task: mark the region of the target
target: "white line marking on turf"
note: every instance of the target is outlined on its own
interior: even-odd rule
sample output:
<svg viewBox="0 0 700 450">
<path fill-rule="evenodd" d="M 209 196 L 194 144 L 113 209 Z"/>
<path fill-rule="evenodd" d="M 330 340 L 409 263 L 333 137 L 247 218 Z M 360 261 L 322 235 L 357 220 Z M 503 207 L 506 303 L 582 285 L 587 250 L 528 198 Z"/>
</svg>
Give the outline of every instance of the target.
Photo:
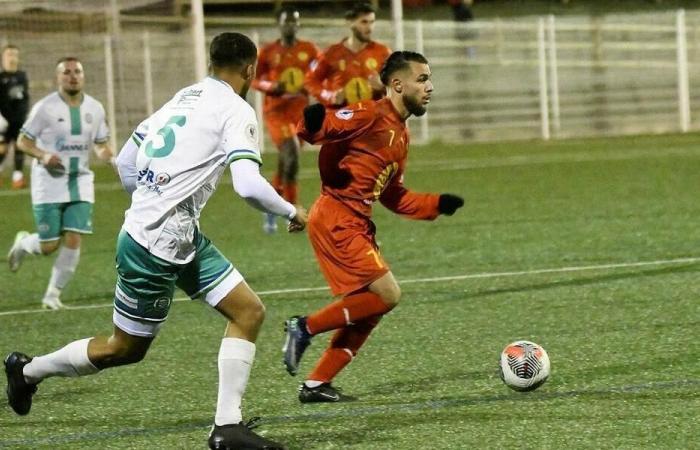
<svg viewBox="0 0 700 450">
<path fill-rule="evenodd" d="M 598 265 L 576 266 L 527 270 L 521 271 L 489 272 L 458 275 L 400 280 L 399 284 L 426 283 L 448 281 L 457 281 L 471 279 L 526 276 L 531 275 L 599 270 L 629 268 L 693 263 L 700 262 L 700 257 L 686 257 L 673 259 L 645 261 L 602 264 Z M 323 291 L 327 291 L 328 287 L 293 288 L 262 291 L 256 293 L 261 296 Z M 32 309 L 19 310 L 0 312 L 0 316 L 8 316 L 24 314 L 47 313 L 56 311 Z M 112 307 L 111 301 L 110 303 L 65 307 L 65 311 L 94 309 Z M 172 301 L 179 302 L 190 300 L 189 298 L 177 298 Z"/>
</svg>

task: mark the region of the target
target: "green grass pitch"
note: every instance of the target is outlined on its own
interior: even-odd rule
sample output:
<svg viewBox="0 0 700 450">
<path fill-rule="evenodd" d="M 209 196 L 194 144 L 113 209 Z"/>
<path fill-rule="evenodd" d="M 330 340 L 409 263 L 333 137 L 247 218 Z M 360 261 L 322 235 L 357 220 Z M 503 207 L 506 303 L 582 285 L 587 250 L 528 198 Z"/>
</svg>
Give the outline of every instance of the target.
<svg viewBox="0 0 700 450">
<path fill-rule="evenodd" d="M 235 197 L 227 176 L 206 208 L 201 223 L 202 229 L 241 271 L 267 305 L 267 317 L 258 342 L 256 362 L 244 401 L 244 417 L 263 416 L 261 432 L 296 449 L 639 448 L 699 448 L 700 404 L 700 268 L 699 135 L 666 136 L 468 145 L 413 146 L 405 183 L 416 190 L 460 193 L 467 204 L 457 215 L 430 223 L 404 220 L 377 206 L 375 216 L 381 248 L 403 288 L 402 304 L 383 321 L 357 358 L 335 382 L 358 401 L 327 405 L 300 405 L 295 396 L 300 377 L 288 377 L 281 362 L 282 321 L 290 315 L 312 311 L 330 300 L 305 235 L 263 235 L 261 215 Z M 203 304 L 183 300 L 173 304 L 170 317 L 143 363 L 80 379 L 50 379 L 41 384 L 30 415 L 16 417 L 2 399 L 0 410 L 0 448 L 203 449 L 216 402 L 216 357 L 225 321 Z M 128 201 L 109 169 L 99 168 L 93 236 L 86 238 L 78 271 L 62 300 L 75 309 L 40 313 L 39 305 L 54 257 L 28 259 L 16 275 L 0 267 L 0 354 L 18 350 L 31 354 L 47 353 L 75 339 L 111 332 L 115 241 Z M 530 339 L 546 347 L 553 365 L 550 380 L 534 393 L 519 393 L 507 389 L 497 376 L 496 365 L 501 348 L 515 339 Z M 0 190 L 0 245 L 8 248 L 17 229 L 34 229 L 28 194 Z M 302 200 L 307 206 L 319 192 L 314 152 L 302 155 Z M 324 346 L 328 336 L 317 337 L 302 362 L 302 375 L 308 371 Z M 266 154 L 264 172 L 272 173 L 276 154 Z"/>
</svg>

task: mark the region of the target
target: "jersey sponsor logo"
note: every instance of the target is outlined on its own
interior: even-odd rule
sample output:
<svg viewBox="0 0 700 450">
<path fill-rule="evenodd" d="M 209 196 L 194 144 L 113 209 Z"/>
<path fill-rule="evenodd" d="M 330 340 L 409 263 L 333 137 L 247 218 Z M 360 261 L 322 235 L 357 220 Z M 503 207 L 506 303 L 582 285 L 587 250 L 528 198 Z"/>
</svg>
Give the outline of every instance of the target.
<svg viewBox="0 0 700 450">
<path fill-rule="evenodd" d="M 335 115 L 338 119 L 345 120 L 349 120 L 353 117 L 354 113 L 354 111 L 347 109 L 339 109 L 335 114 Z"/>
<path fill-rule="evenodd" d="M 377 177 L 373 191 L 373 199 L 370 201 L 365 200 L 365 204 L 371 204 L 372 201 L 377 201 L 383 192 L 386 188 L 393 177 L 398 171 L 398 162 L 392 162 L 383 169 Z"/>
<path fill-rule="evenodd" d="M 370 69 L 371 70 L 376 70 L 378 66 L 378 63 L 376 59 L 372 58 L 368 58 L 365 62 L 366 67 Z"/>
<path fill-rule="evenodd" d="M 254 143 L 258 143 L 257 130 L 255 124 L 251 123 L 245 127 L 245 133 L 248 138 Z"/>
<path fill-rule="evenodd" d="M 87 124 L 91 124 L 93 121 L 93 117 L 91 113 L 86 113 L 85 116 L 85 121 Z"/>
<path fill-rule="evenodd" d="M 60 138 L 55 141 L 55 150 L 59 152 L 68 151 L 88 151 L 90 148 L 89 144 L 85 143 L 82 144 L 78 143 L 66 143 L 65 138 Z"/>
<path fill-rule="evenodd" d="M 156 184 L 160 185 L 160 186 L 168 184 L 170 182 L 171 178 L 169 174 L 164 172 L 160 172 L 162 173 L 157 174 L 155 178 L 155 180 Z"/>
</svg>

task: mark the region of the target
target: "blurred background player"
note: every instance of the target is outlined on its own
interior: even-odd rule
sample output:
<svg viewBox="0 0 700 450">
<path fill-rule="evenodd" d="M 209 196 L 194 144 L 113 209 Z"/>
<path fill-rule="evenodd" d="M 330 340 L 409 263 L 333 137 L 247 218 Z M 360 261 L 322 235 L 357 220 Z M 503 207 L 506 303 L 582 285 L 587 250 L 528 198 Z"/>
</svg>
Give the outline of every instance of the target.
<svg viewBox="0 0 700 450">
<path fill-rule="evenodd" d="M 345 15 L 350 31 L 350 36 L 331 46 L 324 51 L 314 69 L 308 73 L 306 81 L 307 90 L 326 106 L 336 107 L 361 101 L 381 98 L 385 93 L 385 89 L 380 80 L 378 72 L 391 52 L 389 48 L 371 39 L 375 21 L 375 11 L 371 4 L 365 3 L 357 3 Z"/>
<path fill-rule="evenodd" d="M 10 271 L 17 271 L 26 255 L 48 255 L 60 248 L 52 269 L 51 277 L 42 302 L 43 307 L 51 309 L 63 308 L 59 295 L 73 276 L 79 262 L 82 234 L 92 234 L 92 220 L 94 197 L 94 174 L 89 167 L 89 155 L 92 150 L 103 160 L 112 160 L 113 154 L 108 145 L 109 135 L 104 108 L 100 102 L 83 92 L 85 78 L 82 63 L 76 57 L 66 57 L 59 61 L 56 68 L 58 91 L 48 95 L 35 104 L 26 122 L 23 126 L 17 144 L 18 149 L 34 157 L 31 174 L 31 198 L 37 233 L 18 232 L 8 255 Z"/>
<path fill-rule="evenodd" d="M 0 138 L 0 142 L 4 141 L 4 145 L 0 144 L 0 166 L 13 145 L 14 147 L 14 170 L 12 174 L 12 189 L 24 188 L 26 184 L 23 173 L 24 153 L 16 149 L 16 141 L 21 128 L 27 116 L 29 109 L 28 79 L 24 71 L 19 70 L 20 56 L 19 48 L 13 45 L 8 45 L 3 48 L 1 57 L 2 71 L 0 75 L 0 113 L 7 122 L 7 127 L 4 133 L 4 139 Z"/>
<path fill-rule="evenodd" d="M 263 47 L 259 55 L 256 78 L 252 86 L 265 93 L 265 98 L 263 112 L 266 128 L 279 151 L 277 170 L 272 183 L 277 192 L 292 204 L 296 204 L 298 197 L 297 177 L 299 168 L 299 158 L 300 144 L 296 134 L 296 125 L 302 117 L 303 110 L 308 104 L 308 95 L 304 85 L 304 77 L 318 56 L 319 50 L 313 43 L 298 39 L 297 34 L 300 24 L 300 14 L 295 8 L 285 8 L 278 13 L 277 18 L 281 38 Z M 266 213 L 263 228 L 266 233 L 273 233 L 277 230 L 276 216 Z"/>
<path fill-rule="evenodd" d="M 306 107 L 299 134 L 306 142 L 323 144 L 318 157 L 323 191 L 309 213 L 308 234 L 320 267 L 334 295 L 343 297 L 307 316 L 295 316 L 286 321 L 286 341 L 284 347 L 284 362 L 289 373 L 295 376 L 302 355 L 314 335 L 332 330 L 337 330 L 315 368 L 300 387 L 298 399 L 302 402 L 333 402 L 341 400 L 341 394 L 330 384 L 336 375 L 352 360 L 382 317 L 398 304 L 401 291 L 375 240 L 376 227 L 371 220 L 372 206 L 377 200 L 393 212 L 407 218 L 432 221 L 441 214 L 452 215 L 464 204 L 462 197 L 450 194 L 413 193 L 402 185 L 408 153 L 409 137 L 406 121 L 411 115 L 420 116 L 425 113 L 433 90 L 428 62 L 421 54 L 405 51 L 391 54 L 381 71 L 381 80 L 388 89 L 388 96 L 378 101 L 364 101 L 345 109 L 325 111 L 321 104 Z"/>
<path fill-rule="evenodd" d="M 302 231 L 306 222 L 306 211 L 285 201 L 260 174 L 259 128 L 254 110 L 244 100 L 255 74 L 256 46 L 248 37 L 238 33 L 222 33 L 214 38 L 210 46 L 211 75 L 178 91 L 166 104 L 142 123 L 119 152 L 118 168 L 122 182 L 132 200 L 117 241 L 117 283 L 114 296 L 113 331 L 111 336 L 96 336 L 75 341 L 52 353 L 32 358 L 16 351 L 8 355 L 5 361 L 8 384 L 7 392 L 9 404 L 18 415 L 29 414 L 38 383 L 52 376 L 83 376 L 95 374 L 104 369 L 137 363 L 143 359 L 168 315 L 176 286 L 193 299 L 199 299 L 217 310 L 228 320 L 218 357 L 219 381 L 216 413 L 208 441 L 210 449 L 219 450 L 248 449 L 284 449 L 282 445 L 253 433 L 252 422 L 242 422 L 241 401 L 248 381 L 256 350 L 255 342 L 265 315 L 264 306 L 240 273 L 199 229 L 199 217 L 225 169 L 229 165 L 235 191 L 254 207 L 286 217 L 290 220 L 290 231 Z"/>
</svg>

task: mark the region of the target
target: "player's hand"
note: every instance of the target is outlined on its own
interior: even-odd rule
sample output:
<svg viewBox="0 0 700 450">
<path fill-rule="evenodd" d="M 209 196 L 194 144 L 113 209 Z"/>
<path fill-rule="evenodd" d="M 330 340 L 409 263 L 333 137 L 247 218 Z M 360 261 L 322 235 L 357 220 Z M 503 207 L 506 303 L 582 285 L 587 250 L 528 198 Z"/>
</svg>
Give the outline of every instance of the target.
<svg viewBox="0 0 700 450">
<path fill-rule="evenodd" d="M 280 96 L 286 93 L 286 85 L 284 81 L 278 81 L 275 87 L 275 88 L 270 91 L 270 95 L 275 96 Z"/>
<path fill-rule="evenodd" d="M 65 168 L 62 163 L 61 158 L 57 154 L 48 152 L 44 152 L 41 158 L 41 163 L 52 176 L 60 176 L 65 174 Z"/>
<path fill-rule="evenodd" d="M 450 216 L 454 214 L 457 209 L 461 208 L 464 204 L 464 200 L 462 197 L 452 194 L 440 194 L 438 208 L 440 214 L 448 215 Z"/>
<path fill-rule="evenodd" d="M 295 216 L 291 219 L 288 225 L 288 232 L 292 233 L 302 231 L 305 227 L 308 220 L 308 214 L 306 210 L 303 206 L 299 205 L 295 205 L 296 211 Z"/>
<path fill-rule="evenodd" d="M 385 87 L 381 81 L 379 74 L 375 72 L 368 77 L 368 81 L 373 91 L 384 91 Z"/>
<path fill-rule="evenodd" d="M 335 105 L 342 105 L 346 103 L 346 98 L 345 93 L 343 89 L 338 89 L 340 90 L 335 91 L 334 96 L 333 94 L 332 104 Z"/>
</svg>

